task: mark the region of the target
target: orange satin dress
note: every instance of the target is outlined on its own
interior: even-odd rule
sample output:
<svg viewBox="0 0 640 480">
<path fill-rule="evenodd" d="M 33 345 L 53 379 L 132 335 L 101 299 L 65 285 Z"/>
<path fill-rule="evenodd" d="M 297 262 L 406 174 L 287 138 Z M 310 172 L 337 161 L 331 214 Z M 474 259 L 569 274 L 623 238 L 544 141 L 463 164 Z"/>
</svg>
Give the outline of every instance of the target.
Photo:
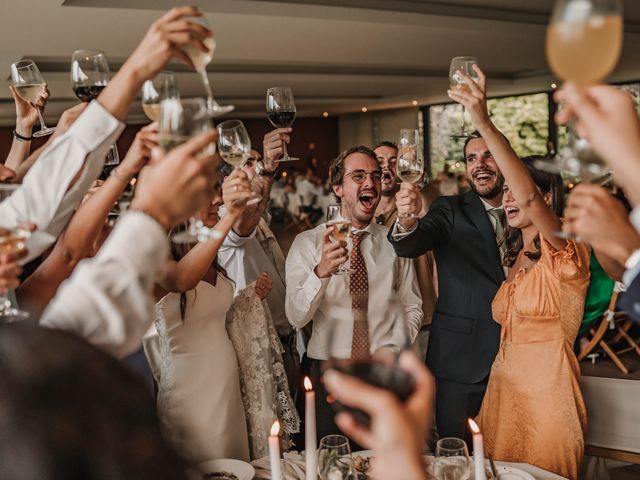
<svg viewBox="0 0 640 480">
<path fill-rule="evenodd" d="M 520 270 L 511 282 L 504 282 L 497 293 L 492 305 L 494 319 L 502 325 L 500 348 L 492 367 L 486 392 L 477 420 L 484 436 L 485 452 L 496 460 L 528 463 L 571 479 L 578 479 L 578 471 L 583 455 L 587 416 L 579 383 L 580 371 L 573 347 L 583 315 L 584 303 L 590 275 L 589 269 L 590 251 L 585 244 L 570 242 L 564 250 L 557 251 L 541 237 L 541 257 L 529 271 Z"/>
</svg>

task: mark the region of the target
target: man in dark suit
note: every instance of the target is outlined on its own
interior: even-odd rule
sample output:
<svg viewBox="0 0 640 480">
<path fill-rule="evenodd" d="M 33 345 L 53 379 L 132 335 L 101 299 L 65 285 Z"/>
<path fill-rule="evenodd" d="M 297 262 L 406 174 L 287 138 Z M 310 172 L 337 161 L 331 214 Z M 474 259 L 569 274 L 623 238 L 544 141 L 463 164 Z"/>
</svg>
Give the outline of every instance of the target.
<svg viewBox="0 0 640 480">
<path fill-rule="evenodd" d="M 466 142 L 463 150 L 467 177 L 472 187 L 472 191 L 459 195 L 439 197 L 433 202 L 427 214 L 418 221 L 417 216 L 421 209 L 421 196 L 416 187 L 404 182 L 397 196 L 398 220 L 388 236 L 397 254 L 402 257 L 416 257 L 430 250 L 434 252 L 438 272 L 439 294 L 433 317 L 426 362 L 436 378 L 436 423 L 440 437 L 467 437 L 466 420 L 478 413 L 486 389 L 489 373 L 499 345 L 500 327 L 492 318 L 491 303 L 505 276 L 501 263 L 501 251 L 499 245 L 503 240 L 506 223 L 501 205 L 503 178 L 484 140 L 475 132 Z"/>
</svg>

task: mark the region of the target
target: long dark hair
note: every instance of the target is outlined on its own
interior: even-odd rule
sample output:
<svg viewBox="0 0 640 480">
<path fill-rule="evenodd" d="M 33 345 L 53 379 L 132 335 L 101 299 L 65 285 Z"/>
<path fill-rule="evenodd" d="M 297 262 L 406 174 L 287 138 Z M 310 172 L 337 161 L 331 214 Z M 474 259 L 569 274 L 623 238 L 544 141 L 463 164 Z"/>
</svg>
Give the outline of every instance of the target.
<svg viewBox="0 0 640 480">
<path fill-rule="evenodd" d="M 551 194 L 551 208 L 558 217 L 561 217 L 564 209 L 564 189 L 561 175 L 545 172 L 534 167 L 534 163 L 546 157 L 536 155 L 521 158 L 536 186 L 541 190 L 542 194 Z M 505 239 L 506 249 L 502 264 L 508 267 L 513 266 L 519 253 L 524 247 L 521 230 L 507 226 Z M 541 257 L 540 242 L 540 237 L 538 233 L 534 240 L 535 251 L 528 251 L 523 254 L 532 260 L 537 260 Z"/>
<path fill-rule="evenodd" d="M 195 244 L 171 242 L 171 254 L 174 261 L 178 262 L 192 249 Z M 184 320 L 184 318 L 187 306 L 187 292 L 180 292 L 180 309 L 181 319 Z M 218 259 L 216 255 L 213 262 L 213 265 L 217 272 L 228 278 L 226 270 L 218 263 Z M 173 228 L 170 234 L 171 235 L 185 231 L 188 227 L 186 223 L 181 223 Z M 194 303 L 197 297 L 197 293 L 194 289 L 194 298 L 192 304 Z"/>
</svg>

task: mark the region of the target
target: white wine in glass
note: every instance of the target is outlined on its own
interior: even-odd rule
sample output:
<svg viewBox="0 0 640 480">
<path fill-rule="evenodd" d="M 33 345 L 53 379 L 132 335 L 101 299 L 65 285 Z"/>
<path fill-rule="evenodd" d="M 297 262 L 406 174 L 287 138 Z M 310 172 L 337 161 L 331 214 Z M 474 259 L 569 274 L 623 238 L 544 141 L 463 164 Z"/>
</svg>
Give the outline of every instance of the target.
<svg viewBox="0 0 640 480">
<path fill-rule="evenodd" d="M 12 229 L 0 228 L 0 255 L 20 253 L 26 249 L 26 242 L 31 236 L 31 231 L 20 227 L 17 227 Z M 29 313 L 20 309 L 13 307 L 5 292 L 0 295 L 0 322 L 5 323 L 9 323 L 22 320 L 29 318 Z"/>
<path fill-rule="evenodd" d="M 341 209 L 341 205 L 337 204 L 327 205 L 326 216 L 326 228 L 332 228 L 334 229 L 332 237 L 333 241 L 343 241 L 348 242 L 352 232 L 352 223 L 350 219 L 342 215 Z M 350 274 L 350 269 L 349 264 L 350 260 L 348 258 L 347 261 L 341 265 L 334 274 L 339 275 Z M 348 244 L 346 249 L 349 250 Z"/>
<path fill-rule="evenodd" d="M 145 114 L 151 121 L 159 121 L 160 117 L 160 102 L 167 98 L 179 98 L 175 75 L 171 72 L 161 72 L 152 80 L 148 80 L 143 84 L 142 99 L 142 107 Z"/>
<path fill-rule="evenodd" d="M 477 59 L 474 57 L 468 57 L 462 56 L 460 57 L 455 57 L 451 60 L 449 76 L 450 84 L 449 88 L 454 91 L 456 90 L 471 94 L 471 90 L 466 80 L 461 74 L 461 72 L 465 74 L 473 80 L 478 81 L 478 76 L 473 67 L 473 65 L 477 65 Z M 466 132 L 465 121 L 465 108 L 463 104 L 462 109 L 461 129 L 459 133 L 451 136 L 453 138 L 467 138 L 470 134 Z"/>
<path fill-rule="evenodd" d="M 206 67 L 212 61 L 216 47 L 216 43 L 213 37 L 201 38 L 203 43 L 207 48 L 209 52 L 204 52 L 195 46 L 190 44 L 183 45 L 181 48 L 190 59 L 201 79 L 207 95 L 207 107 L 211 116 L 216 117 L 221 116 L 234 110 L 236 108 L 232 105 L 221 106 L 214 98 L 211 84 L 206 71 Z M 208 28 L 210 27 L 208 22 L 204 16 L 199 17 L 185 17 L 185 20 L 200 24 Z"/>
<path fill-rule="evenodd" d="M 548 63 L 554 74 L 563 80 L 573 82 L 579 85 L 590 85 L 600 82 L 606 78 L 616 66 L 622 49 L 623 39 L 623 21 L 621 11 L 621 2 L 617 0 L 558 0 L 555 5 L 546 37 L 546 52 Z"/>
<path fill-rule="evenodd" d="M 424 173 L 424 158 L 419 131 L 415 129 L 401 129 L 398 143 L 397 176 L 404 182 L 415 184 L 419 183 L 423 177 Z M 415 214 L 411 214 L 408 218 L 416 218 Z"/>
<path fill-rule="evenodd" d="M 24 100 L 29 103 L 36 109 L 40 123 L 40 128 L 37 132 L 33 133 L 33 137 L 41 137 L 51 135 L 55 130 L 55 128 L 47 127 L 45 123 L 39 108 L 35 105 L 40 97 L 45 91 L 45 81 L 37 66 L 33 60 L 22 60 L 11 65 L 11 78 L 18 95 Z"/>
</svg>

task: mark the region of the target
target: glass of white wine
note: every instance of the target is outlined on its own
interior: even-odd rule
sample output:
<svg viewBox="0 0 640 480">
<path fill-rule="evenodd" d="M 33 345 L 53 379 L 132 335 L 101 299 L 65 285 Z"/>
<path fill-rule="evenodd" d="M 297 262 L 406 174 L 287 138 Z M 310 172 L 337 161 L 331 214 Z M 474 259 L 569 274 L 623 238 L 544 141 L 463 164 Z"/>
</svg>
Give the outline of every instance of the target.
<svg viewBox="0 0 640 480">
<path fill-rule="evenodd" d="M 556 0 L 546 35 L 546 55 L 549 66 L 554 74 L 564 81 L 569 81 L 580 86 L 589 86 L 603 81 L 615 68 L 622 50 L 623 38 L 622 2 L 618 0 Z M 539 168 L 556 173 L 563 171 L 574 177 L 588 181 L 599 179 L 608 173 L 608 168 L 604 161 L 595 153 L 586 139 L 579 137 L 571 121 L 568 126 L 567 146 L 561 150 L 557 156 L 547 161 L 540 161 L 535 165 Z"/>
<path fill-rule="evenodd" d="M 160 73 L 152 80 L 148 80 L 143 84 L 142 95 L 142 107 L 145 114 L 152 122 L 159 121 L 160 117 L 160 102 L 166 98 L 175 98 L 179 99 L 179 95 L 177 85 L 175 74 L 171 72 L 166 71 Z"/>
<path fill-rule="evenodd" d="M 17 227 L 12 229 L 4 228 L 0 228 L 0 255 L 20 253 L 26 249 L 26 241 L 31 237 L 31 231 L 24 228 Z M 10 323 L 18 321 L 25 320 L 29 317 L 29 313 L 14 307 L 8 297 L 7 292 L 0 292 L 0 322 L 6 323 Z"/>
<path fill-rule="evenodd" d="M 477 65 L 477 60 L 475 57 L 462 56 L 458 57 L 455 57 L 451 60 L 449 76 L 451 90 L 460 90 L 470 94 L 471 92 L 470 88 L 465 79 L 460 73 L 464 73 L 474 81 L 478 81 L 478 76 L 473 67 L 473 65 Z M 469 137 L 469 133 L 466 131 L 465 122 L 465 107 L 462 105 L 461 129 L 459 133 L 451 136 L 453 138 L 465 138 Z"/>
<path fill-rule="evenodd" d="M 201 79 L 207 95 L 207 106 L 209 113 L 212 117 L 217 117 L 229 113 L 236 108 L 232 105 L 221 106 L 214 98 L 211 84 L 206 71 L 207 65 L 212 61 L 216 47 L 216 43 L 214 37 L 207 37 L 201 39 L 204 44 L 208 49 L 208 52 L 204 52 L 196 46 L 190 44 L 186 44 L 181 47 L 185 54 L 189 57 Z M 209 21 L 203 16 L 198 17 L 185 17 L 184 20 L 199 24 L 210 29 Z"/>
<path fill-rule="evenodd" d="M 168 152 L 187 141 L 194 136 L 214 128 L 204 100 L 200 98 L 190 99 L 166 98 L 160 102 L 159 136 L 159 142 L 164 151 Z M 189 222 L 187 230 L 173 235 L 171 240 L 177 243 L 188 243 L 203 242 L 208 240 L 221 238 L 222 234 L 217 230 L 205 226 L 203 220 L 195 216 L 191 216 Z M 207 156 L 215 154 L 216 148 L 215 143 L 211 143 L 203 150 L 202 154 Z"/>
<path fill-rule="evenodd" d="M 351 220 L 342 215 L 341 205 L 337 204 L 327 205 L 326 218 L 326 227 L 328 228 L 333 227 L 333 233 L 332 237 L 334 241 L 343 241 L 347 242 L 347 250 L 350 250 L 348 245 L 352 230 L 352 224 Z M 334 274 L 339 275 L 350 274 L 350 265 L 349 254 L 346 262 L 342 264 Z"/>
<path fill-rule="evenodd" d="M 424 173 L 424 156 L 419 131 L 415 129 L 401 129 L 398 144 L 397 175 L 403 182 L 411 183 L 415 185 L 422 180 Z M 417 218 L 416 214 L 409 214 L 406 218 Z"/>
<path fill-rule="evenodd" d="M 32 137 L 41 137 L 51 135 L 56 129 L 52 127 L 47 127 L 45 123 L 39 108 L 36 104 L 39 98 L 45 91 L 45 82 L 41 73 L 33 60 L 22 60 L 11 65 L 11 74 L 12 82 L 19 96 L 24 100 L 32 105 L 36 109 L 40 123 L 40 130 L 34 133 Z"/>
<path fill-rule="evenodd" d="M 462 439 L 451 437 L 439 439 L 436 445 L 434 468 L 434 476 L 436 480 L 466 480 L 470 478 L 471 472 L 471 463 L 466 443 Z"/>
</svg>

